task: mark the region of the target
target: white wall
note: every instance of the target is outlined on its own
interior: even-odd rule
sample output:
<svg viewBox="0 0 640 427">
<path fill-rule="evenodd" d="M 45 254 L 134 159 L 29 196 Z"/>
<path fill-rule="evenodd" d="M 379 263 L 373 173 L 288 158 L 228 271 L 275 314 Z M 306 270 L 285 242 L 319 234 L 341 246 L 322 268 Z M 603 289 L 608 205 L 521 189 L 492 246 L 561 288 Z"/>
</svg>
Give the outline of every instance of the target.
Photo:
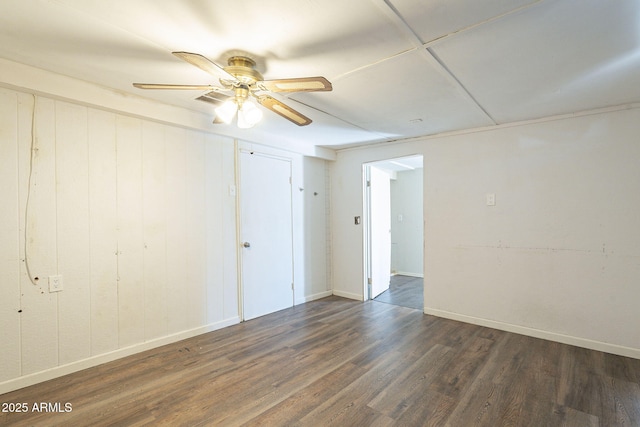
<svg viewBox="0 0 640 427">
<path fill-rule="evenodd" d="M 413 154 L 424 154 L 425 276 L 425 312 L 640 358 L 640 311 L 637 303 L 640 299 L 640 170 L 640 145 L 636 142 L 640 129 L 640 109 L 622 108 L 583 116 L 543 121 L 365 149 L 341 151 L 333 168 L 332 194 L 333 254 L 333 286 L 336 294 L 362 299 L 362 228 L 353 224 L 353 216 L 362 214 L 361 163 Z M 496 193 L 496 206 L 486 206 L 486 193 Z"/>
<path fill-rule="evenodd" d="M 417 277 L 423 277 L 423 235 L 423 168 L 397 172 L 391 182 L 391 233 L 392 245 L 391 268 L 395 274 L 407 275 Z"/>
<path fill-rule="evenodd" d="M 234 180 L 234 145 L 226 139 L 34 95 L 0 89 L 0 182 L 3 201 L 0 205 L 0 283 L 0 321 L 3 335 L 0 356 L 0 392 L 12 388 L 152 346 L 238 322 L 238 308 L 235 252 L 224 249 L 235 246 L 235 201 L 225 190 Z M 62 274 L 64 291 L 49 294 L 47 276 Z"/>
<path fill-rule="evenodd" d="M 298 197 L 302 198 L 302 208 L 305 213 L 302 217 L 303 225 L 300 235 L 304 238 L 303 253 L 308 255 L 302 260 L 304 268 L 304 275 L 300 288 L 296 288 L 296 304 L 314 299 L 332 295 L 329 281 L 330 267 L 328 252 L 330 243 L 327 238 L 330 226 L 329 222 L 329 192 L 330 188 L 328 184 L 329 172 L 326 161 L 321 159 L 305 157 L 302 160 L 302 185 L 293 189 L 298 192 Z"/>
</svg>

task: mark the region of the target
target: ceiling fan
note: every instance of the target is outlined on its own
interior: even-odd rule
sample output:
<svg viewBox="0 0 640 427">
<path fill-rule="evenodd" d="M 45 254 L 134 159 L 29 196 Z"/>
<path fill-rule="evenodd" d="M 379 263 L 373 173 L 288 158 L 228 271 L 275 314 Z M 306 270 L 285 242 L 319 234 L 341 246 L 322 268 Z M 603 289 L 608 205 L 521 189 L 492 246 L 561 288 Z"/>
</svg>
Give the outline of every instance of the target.
<svg viewBox="0 0 640 427">
<path fill-rule="evenodd" d="M 298 92 L 331 91 L 333 86 L 325 77 L 310 77 L 269 80 L 264 80 L 262 75 L 255 68 L 257 62 L 246 56 L 231 56 L 226 67 L 221 67 L 200 54 L 185 52 L 172 52 L 175 56 L 205 71 L 218 79 L 220 86 L 212 85 L 189 85 L 132 83 L 136 87 L 142 89 L 181 90 L 207 90 L 208 92 L 196 99 L 217 105 L 215 123 L 230 123 L 237 114 L 237 126 L 243 128 L 253 127 L 261 118 L 262 112 L 248 99 L 253 98 L 262 106 L 276 113 L 299 126 L 304 126 L 309 124 L 313 121 L 294 109 L 268 94 L 268 92 L 280 92 L 285 93 Z"/>
</svg>

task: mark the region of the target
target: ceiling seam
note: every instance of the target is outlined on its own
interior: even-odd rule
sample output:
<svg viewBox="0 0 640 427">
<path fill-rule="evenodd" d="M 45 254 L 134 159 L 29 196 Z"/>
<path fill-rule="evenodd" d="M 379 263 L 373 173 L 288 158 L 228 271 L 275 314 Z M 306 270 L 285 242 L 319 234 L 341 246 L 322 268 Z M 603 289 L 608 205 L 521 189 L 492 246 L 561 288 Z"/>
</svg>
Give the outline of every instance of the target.
<svg viewBox="0 0 640 427">
<path fill-rule="evenodd" d="M 443 76 L 453 85 L 459 88 L 466 97 L 468 101 L 472 104 L 495 125 L 497 122 L 444 63 L 431 49 L 424 47 L 424 43 L 418 35 L 402 16 L 400 12 L 391 4 L 390 0 L 372 0 L 390 18 L 408 34 L 413 44 L 423 52 L 426 59 L 433 65 L 441 70 Z"/>
<path fill-rule="evenodd" d="M 428 48 L 452 37 L 481 26 L 501 19 L 508 16 L 530 8 L 537 5 L 547 0 L 537 0 L 532 3 L 527 4 L 511 10 L 484 20 L 459 29 L 446 34 L 426 42 L 423 42 L 423 47 Z"/>
<path fill-rule="evenodd" d="M 389 60 L 397 58 L 411 52 L 415 52 L 422 47 L 416 47 L 414 48 L 408 49 L 392 55 L 373 62 L 356 68 L 333 77 L 332 76 L 332 81 L 337 81 L 347 76 L 352 74 L 380 64 Z"/>
<path fill-rule="evenodd" d="M 408 35 L 411 42 L 415 48 L 422 48 L 423 43 L 419 36 L 415 32 L 402 16 L 398 10 L 393 6 L 389 0 L 372 0 L 372 2 L 378 6 L 391 20 L 395 21 L 404 32 Z"/>
<path fill-rule="evenodd" d="M 491 121 L 495 125 L 499 124 L 496 120 L 476 98 L 447 66 L 435 52 L 430 48 L 424 48 L 425 52 L 437 62 L 446 72 L 452 79 L 456 81 L 457 85 L 473 102 Z"/>
<path fill-rule="evenodd" d="M 333 114 L 316 107 L 310 105 L 306 103 L 291 97 L 288 97 L 287 99 L 297 103 L 311 109 L 315 110 L 333 118 L 339 121 L 354 127 L 361 130 L 379 135 L 382 138 L 386 141 L 391 141 L 392 138 L 371 130 L 363 127 L 354 123 L 352 123 L 344 119 Z"/>
</svg>

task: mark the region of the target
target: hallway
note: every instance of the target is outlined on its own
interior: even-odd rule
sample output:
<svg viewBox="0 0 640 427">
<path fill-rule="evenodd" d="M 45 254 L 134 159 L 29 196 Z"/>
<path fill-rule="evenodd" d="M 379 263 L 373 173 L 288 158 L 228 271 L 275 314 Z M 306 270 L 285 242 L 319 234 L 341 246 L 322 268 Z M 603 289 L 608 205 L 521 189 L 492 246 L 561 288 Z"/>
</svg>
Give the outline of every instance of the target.
<svg viewBox="0 0 640 427">
<path fill-rule="evenodd" d="M 392 275 L 389 289 L 374 299 L 374 301 L 422 310 L 424 308 L 423 285 L 423 278 L 417 277 L 398 275 Z"/>
</svg>

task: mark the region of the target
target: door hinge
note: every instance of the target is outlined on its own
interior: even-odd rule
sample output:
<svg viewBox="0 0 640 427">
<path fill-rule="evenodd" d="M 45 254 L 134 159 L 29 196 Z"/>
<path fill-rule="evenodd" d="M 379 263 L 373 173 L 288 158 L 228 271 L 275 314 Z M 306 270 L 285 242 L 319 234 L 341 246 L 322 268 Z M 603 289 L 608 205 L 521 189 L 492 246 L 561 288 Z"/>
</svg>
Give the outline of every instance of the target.
<svg viewBox="0 0 640 427">
<path fill-rule="evenodd" d="M 367 180 L 366 185 L 367 187 L 371 187 L 371 181 L 369 180 Z"/>
<path fill-rule="evenodd" d="M 367 284 L 368 283 L 370 286 L 372 283 L 372 278 L 368 278 Z"/>
<path fill-rule="evenodd" d="M 289 183 L 292 184 L 292 178 L 290 175 L 289 179 Z"/>
<path fill-rule="evenodd" d="M 292 281 L 291 285 L 291 289 L 294 290 L 294 284 Z"/>
</svg>

